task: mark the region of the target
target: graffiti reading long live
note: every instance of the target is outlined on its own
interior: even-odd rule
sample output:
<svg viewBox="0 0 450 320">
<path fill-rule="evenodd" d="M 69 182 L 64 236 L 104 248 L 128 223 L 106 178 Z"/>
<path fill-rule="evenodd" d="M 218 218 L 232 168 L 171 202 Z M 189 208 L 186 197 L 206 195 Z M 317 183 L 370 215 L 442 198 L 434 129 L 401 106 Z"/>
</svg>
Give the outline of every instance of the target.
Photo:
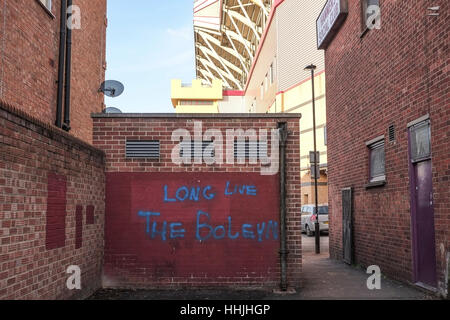
<svg viewBox="0 0 450 320">
<path fill-rule="evenodd" d="M 217 224 L 212 223 L 212 213 L 194 207 L 193 211 L 185 213 L 192 216 L 194 229 L 195 240 L 202 242 L 226 239 L 234 240 L 241 239 L 246 239 L 261 242 L 268 240 L 277 240 L 279 236 L 278 232 L 278 222 L 270 220 L 244 223 L 237 225 L 233 224 L 233 216 L 230 214 L 225 221 Z M 150 239 L 166 241 L 168 240 L 185 239 L 187 234 L 187 229 L 183 222 L 177 221 L 169 221 L 164 217 L 168 214 L 154 210 L 141 210 L 137 213 L 140 218 L 145 219 L 145 231 Z M 188 186 L 180 186 L 174 190 L 170 190 L 168 185 L 162 185 L 163 199 L 163 203 L 170 209 L 170 204 L 188 202 L 197 203 L 201 201 L 215 201 L 217 194 L 212 186 L 209 185 L 192 187 Z M 258 188 L 253 185 L 233 184 L 227 181 L 223 189 L 223 196 L 230 198 L 238 196 L 245 197 L 257 197 L 258 193 Z"/>
</svg>

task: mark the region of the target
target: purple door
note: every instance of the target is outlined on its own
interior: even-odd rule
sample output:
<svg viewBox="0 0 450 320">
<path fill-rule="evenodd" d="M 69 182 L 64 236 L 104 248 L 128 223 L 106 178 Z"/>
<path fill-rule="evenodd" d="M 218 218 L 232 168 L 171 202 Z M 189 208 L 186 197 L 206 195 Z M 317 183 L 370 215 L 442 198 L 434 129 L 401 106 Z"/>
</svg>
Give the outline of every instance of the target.
<svg viewBox="0 0 450 320">
<path fill-rule="evenodd" d="M 415 218 L 416 230 L 416 281 L 434 287 L 437 285 L 436 269 L 436 257 L 435 234 L 432 185 L 432 169 L 431 160 L 420 162 L 414 165 L 416 188 L 415 196 L 416 202 Z"/>
<path fill-rule="evenodd" d="M 435 288 L 437 286 L 436 259 L 435 229 L 433 203 L 432 172 L 431 143 L 431 128 L 430 121 L 426 120 L 414 125 L 410 128 L 409 141 L 410 139 L 410 153 L 411 165 L 410 169 L 411 177 L 411 201 L 413 240 L 414 269 L 415 281 L 418 283 L 430 286 Z"/>
</svg>

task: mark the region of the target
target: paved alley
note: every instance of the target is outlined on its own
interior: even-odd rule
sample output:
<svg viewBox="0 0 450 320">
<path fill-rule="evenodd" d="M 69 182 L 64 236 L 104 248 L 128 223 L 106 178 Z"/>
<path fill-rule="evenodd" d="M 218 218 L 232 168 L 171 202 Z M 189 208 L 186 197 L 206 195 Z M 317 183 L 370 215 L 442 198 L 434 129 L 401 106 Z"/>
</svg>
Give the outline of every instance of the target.
<svg viewBox="0 0 450 320">
<path fill-rule="evenodd" d="M 342 262 L 336 261 L 329 259 L 329 236 L 321 236 L 321 255 L 315 255 L 315 238 L 304 236 L 302 240 L 303 244 L 303 288 L 294 299 L 383 299 L 431 299 L 431 297 L 424 293 L 409 286 L 382 277 L 381 290 L 370 291 L 367 287 L 367 280 L 370 275 L 366 274 L 363 270 L 351 267 Z"/>
<path fill-rule="evenodd" d="M 303 235 L 303 286 L 296 294 L 285 295 L 275 294 L 271 292 L 254 290 L 250 291 L 242 290 L 233 291 L 217 290 L 101 290 L 89 299 L 96 300 L 322 300 L 369 300 L 373 299 L 384 300 L 415 300 L 432 299 L 434 298 L 412 287 L 384 278 L 382 280 L 382 289 L 373 291 L 367 289 L 366 283 L 369 276 L 364 271 L 330 259 L 328 250 L 329 236 L 321 236 L 321 243 L 322 252 L 318 257 L 315 253 L 315 238 Z"/>
</svg>

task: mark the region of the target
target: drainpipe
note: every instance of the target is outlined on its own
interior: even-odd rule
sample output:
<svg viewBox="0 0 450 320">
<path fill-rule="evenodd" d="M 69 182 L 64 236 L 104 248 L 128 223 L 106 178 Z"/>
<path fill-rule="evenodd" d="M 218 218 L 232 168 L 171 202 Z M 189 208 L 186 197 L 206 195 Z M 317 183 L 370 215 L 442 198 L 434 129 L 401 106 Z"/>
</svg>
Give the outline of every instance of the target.
<svg viewBox="0 0 450 320">
<path fill-rule="evenodd" d="M 62 128 L 62 107 L 63 103 L 64 69 L 64 58 L 66 46 L 66 27 L 67 5 L 67 0 L 61 0 L 60 29 L 59 59 L 58 64 L 58 69 L 57 92 L 57 101 L 56 120 L 55 125 L 60 128 Z"/>
<path fill-rule="evenodd" d="M 281 291 L 287 291 L 288 287 L 287 276 L 287 258 L 289 253 L 287 249 L 287 234 L 286 217 L 287 213 L 286 204 L 286 143 L 288 135 L 287 127 L 287 123 L 279 123 L 278 127 L 280 135 L 280 236 L 281 246 L 280 251 L 281 273 Z"/>
<path fill-rule="evenodd" d="M 70 123 L 70 115 L 71 81 L 71 71 L 72 49 L 72 31 L 71 24 L 66 27 L 67 30 L 66 47 L 65 76 L 65 100 L 64 119 L 63 128 L 66 132 L 71 130 Z M 71 21 L 72 17 L 72 8 L 73 0 L 67 0 L 67 8 L 71 9 L 67 13 L 67 21 Z"/>
</svg>

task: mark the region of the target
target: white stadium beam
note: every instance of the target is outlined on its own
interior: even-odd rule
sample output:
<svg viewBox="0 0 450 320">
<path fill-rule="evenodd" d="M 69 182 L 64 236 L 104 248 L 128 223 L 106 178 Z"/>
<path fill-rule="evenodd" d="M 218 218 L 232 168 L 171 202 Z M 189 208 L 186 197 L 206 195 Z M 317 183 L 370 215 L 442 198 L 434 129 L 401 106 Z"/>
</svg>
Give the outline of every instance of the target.
<svg viewBox="0 0 450 320">
<path fill-rule="evenodd" d="M 202 36 L 203 37 L 207 38 L 209 42 L 213 44 L 224 51 L 234 56 L 239 59 L 243 59 L 244 58 L 239 51 L 236 50 L 222 45 L 222 44 L 219 40 L 212 36 L 206 33 L 203 33 Z M 240 37 L 236 34 L 235 33 L 236 37 Z M 198 34 L 202 31 L 199 31 Z M 242 42 L 243 44 L 245 43 L 243 42 Z M 250 43 L 248 42 L 247 42 L 248 44 Z"/>
<path fill-rule="evenodd" d="M 253 62 L 257 47 L 260 41 L 270 13 L 270 4 L 265 0 L 196 0 L 194 6 L 194 22 L 195 46 L 197 65 L 196 71 L 198 77 L 209 81 L 218 77 L 222 79 L 224 85 L 241 91 L 248 76 L 250 66 Z"/>
<path fill-rule="evenodd" d="M 227 87 L 231 87 L 229 83 L 226 79 L 228 76 L 227 72 L 226 72 L 221 69 L 215 64 L 212 62 L 210 57 L 206 55 L 206 59 L 203 58 L 199 58 L 199 61 L 208 69 L 210 67 L 215 70 L 222 80 Z"/>
<path fill-rule="evenodd" d="M 229 68 L 241 75 L 245 72 L 244 71 L 226 59 L 221 57 L 218 53 L 212 50 L 211 47 L 206 47 L 200 44 L 195 45 L 205 53 L 206 52 L 209 56 L 213 57 L 217 60 L 222 59 L 224 64 Z"/>
<path fill-rule="evenodd" d="M 265 5 L 264 5 L 262 0 L 249 0 L 256 5 L 261 8 L 265 16 L 268 17 L 269 13 L 268 10 Z"/>
<path fill-rule="evenodd" d="M 213 80 L 216 78 L 207 71 L 201 68 L 197 68 L 197 69 L 203 76 L 203 80 L 207 81 L 210 84 L 212 84 L 212 80 Z"/>
<path fill-rule="evenodd" d="M 223 61 L 223 59 L 216 53 L 212 50 L 206 50 L 208 49 L 202 46 L 199 46 L 199 48 L 212 64 L 210 57 L 212 57 L 219 61 L 224 68 L 226 70 L 220 69 L 218 69 L 222 71 L 224 76 L 225 76 L 229 79 L 234 83 L 240 88 L 242 89 L 242 87 L 241 83 L 237 80 L 229 69 Z"/>
<path fill-rule="evenodd" d="M 239 54 L 238 53 L 238 58 L 245 72 L 245 74 L 249 74 L 247 73 L 249 72 L 241 55 Z M 239 52 L 238 51 L 232 39 L 226 31 L 225 34 L 227 37 L 235 52 Z"/>
<path fill-rule="evenodd" d="M 241 0 L 237 0 L 241 8 L 241 9 L 244 13 L 247 23 L 243 21 L 243 23 L 248 25 L 253 31 L 258 41 L 260 41 L 261 34 L 257 31 L 257 26 L 254 21 L 251 20 L 244 6 L 243 5 Z"/>
<path fill-rule="evenodd" d="M 234 88 L 231 86 L 229 81 L 233 82 L 237 80 L 231 75 L 230 74 L 219 67 L 213 62 L 212 62 L 210 57 L 208 56 L 207 55 L 206 59 L 200 57 L 200 60 L 205 67 L 210 67 L 214 69 L 219 75 L 227 86 L 230 88 Z M 240 85 L 236 87 L 238 88 L 242 88 Z M 236 83 L 239 84 L 239 83 L 240 82 Z"/>
</svg>

